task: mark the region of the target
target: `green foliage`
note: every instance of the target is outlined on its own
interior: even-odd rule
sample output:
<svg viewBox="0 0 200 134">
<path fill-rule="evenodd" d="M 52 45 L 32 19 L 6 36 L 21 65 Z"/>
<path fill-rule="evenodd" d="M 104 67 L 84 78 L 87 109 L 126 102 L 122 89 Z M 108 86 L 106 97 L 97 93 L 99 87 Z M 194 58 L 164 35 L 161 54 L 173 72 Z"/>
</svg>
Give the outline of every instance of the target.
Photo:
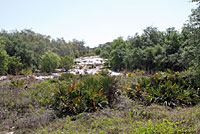
<svg viewBox="0 0 200 134">
<path fill-rule="evenodd" d="M 30 66 L 29 68 L 22 69 L 20 72 L 21 75 L 31 75 L 33 70 Z"/>
<path fill-rule="evenodd" d="M 104 76 L 108 76 L 109 74 L 109 70 L 107 69 L 103 69 L 105 70 L 100 71 L 100 75 Z"/>
<path fill-rule="evenodd" d="M 89 48 L 84 46 L 84 42 L 83 41 L 79 41 L 75 39 L 73 39 L 71 43 L 71 41 L 68 43 L 72 46 L 75 57 L 77 58 L 81 56 L 83 56 L 88 53 L 89 53 Z"/>
<path fill-rule="evenodd" d="M 94 50 L 96 55 L 100 55 L 101 53 L 101 49 L 99 48 L 97 48 Z"/>
<path fill-rule="evenodd" d="M 74 64 L 73 58 L 68 56 L 64 56 L 66 57 L 61 57 L 61 66 L 64 70 L 65 68 L 65 71 L 68 71 Z"/>
<path fill-rule="evenodd" d="M 108 76 L 99 75 L 91 76 L 93 75 L 79 76 L 75 76 L 72 74 L 65 73 L 58 79 L 60 80 L 50 80 L 46 81 L 36 84 L 29 88 L 33 89 L 32 90 L 31 97 L 34 102 L 39 103 L 43 106 L 44 105 L 48 105 L 48 107 L 52 108 L 57 112 L 55 113 L 59 116 L 70 114 L 76 114 L 81 113 L 85 111 L 89 112 L 91 111 L 95 111 L 100 108 L 103 108 L 109 105 L 111 105 L 115 98 L 114 94 L 116 90 L 116 80 L 114 77 Z"/>
<path fill-rule="evenodd" d="M 106 51 L 102 51 L 100 55 L 100 57 L 108 59 L 106 58 L 109 58 L 109 53 Z"/>
<path fill-rule="evenodd" d="M 16 75 L 20 70 L 21 72 L 21 70 L 23 66 L 21 62 L 21 61 L 20 57 L 17 57 L 13 56 L 8 58 L 9 59 L 8 68 L 8 73 L 11 74 Z"/>
<path fill-rule="evenodd" d="M 75 54 L 75 58 L 81 57 L 80 56 L 80 54 L 76 49 Z"/>
<path fill-rule="evenodd" d="M 6 53 L 10 56 L 20 57 L 22 63 L 24 68 L 30 67 L 38 69 L 39 68 L 40 60 L 41 56 L 48 50 L 53 52 L 62 57 L 68 56 L 73 57 L 78 56 L 76 57 L 82 56 L 89 52 L 89 48 L 84 47 L 84 42 L 82 41 L 75 40 L 67 42 L 62 38 L 58 39 L 53 39 L 49 36 L 39 34 L 27 29 L 20 31 L 14 31 L 10 33 L 4 30 L 1 31 L 0 34 L 1 37 L 4 42 Z"/>
<path fill-rule="evenodd" d="M 157 71 L 165 71 L 169 69 L 176 71 L 181 71 L 187 69 L 192 66 L 199 65 L 198 55 L 200 55 L 199 46 L 200 38 L 198 33 L 200 32 L 198 25 L 199 25 L 198 18 L 199 10 L 198 8 L 191 12 L 193 12 L 190 18 L 190 23 L 184 26 L 181 32 L 178 31 L 173 28 L 169 28 L 162 32 L 157 29 L 158 28 L 152 27 L 147 27 L 144 31 L 142 35 L 137 34 L 133 37 L 128 37 L 128 39 L 124 41 L 122 37 L 115 39 L 111 44 L 104 44 L 99 46 L 102 50 L 101 57 L 105 58 L 109 58 L 110 64 L 112 69 L 120 71 L 125 70 L 132 71 L 138 69 L 145 70 L 146 72 L 151 74 Z"/>
<path fill-rule="evenodd" d="M 62 73 L 60 77 L 59 76 L 59 80 L 63 81 L 64 80 L 69 80 L 75 77 L 73 74 L 69 73 Z"/>
<path fill-rule="evenodd" d="M 54 91 L 57 86 L 57 80 L 53 79 L 51 79 L 49 80 L 43 81 L 35 84 L 29 87 L 31 90 L 27 92 L 31 99 L 34 103 L 35 104 L 39 104 L 40 107 L 43 106 L 50 108 L 52 108 L 54 106 L 55 102 L 55 98 L 53 97 L 54 95 Z"/>
<path fill-rule="evenodd" d="M 155 134 L 159 133 L 166 134 L 166 133 L 168 134 L 183 133 L 189 133 L 190 131 L 185 130 L 178 128 L 178 125 L 182 123 L 183 122 L 171 122 L 165 119 L 164 118 L 163 122 L 162 122 L 159 124 L 154 124 L 151 120 L 147 120 L 149 121 L 144 125 L 146 126 L 141 126 L 137 129 L 135 133 L 138 134 L 144 133 L 147 134 Z"/>
<path fill-rule="evenodd" d="M 78 115 L 74 117 L 67 116 L 67 117 L 55 123 L 54 121 L 52 124 L 47 127 L 40 129 L 41 132 L 36 131 L 39 133 L 43 132 L 52 134 L 73 133 L 107 133 L 105 134 L 112 133 L 116 133 L 147 134 L 166 134 L 193 133 L 198 133 L 199 128 L 197 127 L 200 125 L 192 125 L 194 120 L 196 120 L 198 124 L 200 122 L 196 118 L 190 123 L 186 121 L 191 120 L 191 117 L 197 117 L 199 112 L 196 108 L 194 111 L 198 111 L 195 115 L 191 115 L 190 110 L 185 112 L 186 109 L 179 111 L 172 109 L 168 110 L 164 107 L 156 107 L 152 106 L 141 109 L 137 106 L 137 108 L 133 108 L 131 112 L 129 111 L 117 110 L 103 111 L 92 114 L 85 113 Z M 144 118 L 142 115 L 147 112 L 151 115 L 155 116 L 150 119 Z M 138 112 L 137 109 L 144 111 L 142 112 Z M 170 116 L 174 118 L 174 120 L 171 120 Z M 180 113 L 184 111 L 184 115 Z M 157 109 L 151 109 L 153 108 L 159 108 Z M 148 111 L 149 109 L 154 111 Z M 106 116 L 104 115 L 106 111 Z"/>
<path fill-rule="evenodd" d="M 170 73 L 158 73 L 154 75 L 149 78 L 145 77 L 141 78 L 141 79 L 138 84 L 134 84 L 130 87 L 134 90 L 128 90 L 129 97 L 133 99 L 138 99 L 148 105 L 148 104 L 153 103 L 157 103 L 173 107 L 179 105 L 183 105 L 181 106 L 188 105 L 194 105 L 200 102 L 200 89 L 199 91 L 200 81 L 199 72 L 191 73 L 193 74 L 182 73 L 178 73 L 172 74 L 172 72 Z"/>
<path fill-rule="evenodd" d="M 41 66 L 41 70 L 49 73 L 50 72 L 54 71 L 58 66 L 59 68 L 60 61 L 60 57 L 56 54 L 50 51 L 46 51 L 44 55 L 42 55 L 41 60 L 41 64 L 40 62 Z"/>
<path fill-rule="evenodd" d="M 9 56 L 8 55 L 4 49 L 5 48 L 1 45 L 1 41 L 0 44 L 0 64 L 1 62 L 0 67 L 0 75 L 2 75 L 6 73 L 8 68 L 8 60 Z"/>
<path fill-rule="evenodd" d="M 13 86 L 17 87 L 25 85 L 25 80 L 21 79 L 23 80 L 18 80 L 14 81 L 16 80 L 11 80 L 10 84 L 11 82 L 11 86 Z"/>
<path fill-rule="evenodd" d="M 111 44 L 110 43 L 106 43 L 105 46 L 101 47 L 103 48 L 99 47 L 101 48 L 101 52 L 100 57 L 108 59 L 110 57 L 111 49 Z"/>
<path fill-rule="evenodd" d="M 93 76 L 88 75 L 78 80 L 73 81 L 73 83 L 69 82 L 71 83 L 66 82 L 69 84 L 64 83 L 60 83 L 58 88 L 55 90 L 56 106 L 56 110 L 58 110 L 60 114 L 69 113 L 70 111 L 73 115 L 74 114 L 80 113 L 86 111 L 94 111 L 98 109 L 96 108 L 104 108 L 106 105 L 111 104 L 114 98 L 114 93 L 116 89 L 116 82 L 114 78 L 109 76 L 103 76 L 99 75 Z"/>
</svg>

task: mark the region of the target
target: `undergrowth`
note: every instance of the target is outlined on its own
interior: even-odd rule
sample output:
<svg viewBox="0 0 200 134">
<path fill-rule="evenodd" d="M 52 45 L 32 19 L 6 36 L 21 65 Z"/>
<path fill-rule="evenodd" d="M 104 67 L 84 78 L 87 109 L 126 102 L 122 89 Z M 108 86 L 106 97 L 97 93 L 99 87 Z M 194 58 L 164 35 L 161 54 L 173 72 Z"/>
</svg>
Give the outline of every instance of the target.
<svg viewBox="0 0 200 134">
<path fill-rule="evenodd" d="M 51 79 L 39 82 L 32 79 L 31 80 L 21 79 L 16 80 L 14 79 L 0 84 L 0 132 L 13 131 L 16 133 L 50 133 L 54 134 L 65 133 L 136 133 L 157 133 L 200 133 L 200 112 L 199 102 L 200 90 L 199 92 L 200 82 L 198 71 L 188 72 L 160 72 L 150 76 L 139 70 L 117 77 L 109 76 L 108 70 L 98 72 L 94 75 L 76 75 L 65 73 L 61 75 L 58 79 Z"/>
<path fill-rule="evenodd" d="M 139 79 L 138 83 L 134 83 L 129 86 L 125 87 L 125 90 L 127 90 L 128 96 L 134 100 L 138 100 L 142 102 L 146 105 L 150 105 L 152 103 L 156 103 L 161 104 L 172 107 L 179 106 L 186 106 L 195 105 L 199 103 L 200 99 L 200 73 L 198 70 L 197 72 L 187 73 L 172 72 L 170 73 L 157 72 L 156 74 L 149 77 L 144 76 Z"/>
<path fill-rule="evenodd" d="M 117 82 L 115 78 L 110 76 L 103 76 L 99 74 L 97 74 L 94 76 L 90 75 L 82 76 L 77 76 L 69 74 L 64 74 L 58 79 L 60 80 L 50 80 L 41 82 L 36 84 L 31 87 L 31 99 L 40 104 L 48 107 L 54 109 L 59 116 L 61 116 L 71 114 L 78 114 L 78 113 L 95 111 L 99 108 L 103 109 L 105 107 L 111 105 L 115 97 L 114 95 L 117 88 L 116 85 Z"/>
</svg>

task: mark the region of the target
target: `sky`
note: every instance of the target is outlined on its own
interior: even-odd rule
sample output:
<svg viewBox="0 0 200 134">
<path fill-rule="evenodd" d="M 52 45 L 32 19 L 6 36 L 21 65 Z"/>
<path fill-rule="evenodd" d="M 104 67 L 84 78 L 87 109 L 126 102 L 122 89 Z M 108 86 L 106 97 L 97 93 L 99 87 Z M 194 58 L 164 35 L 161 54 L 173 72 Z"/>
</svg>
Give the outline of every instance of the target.
<svg viewBox="0 0 200 134">
<path fill-rule="evenodd" d="M 197 7 L 195 3 L 190 2 L 190 0 L 0 0 L 0 30 L 4 30 L 8 31 L 17 30 L 30 29 L 36 32 L 45 35 L 49 35 L 54 39 L 63 37 L 67 41 L 74 39 L 84 41 L 86 46 L 93 47 L 97 46 L 104 43 L 112 41 L 118 37 L 124 37 L 133 36 L 137 33 L 141 34 L 144 29 L 149 26 L 153 26 L 158 28 L 159 30 L 163 31 L 170 27 L 174 27 L 179 31 L 183 25 L 188 19 L 188 17 L 191 13 L 191 9 Z"/>
</svg>

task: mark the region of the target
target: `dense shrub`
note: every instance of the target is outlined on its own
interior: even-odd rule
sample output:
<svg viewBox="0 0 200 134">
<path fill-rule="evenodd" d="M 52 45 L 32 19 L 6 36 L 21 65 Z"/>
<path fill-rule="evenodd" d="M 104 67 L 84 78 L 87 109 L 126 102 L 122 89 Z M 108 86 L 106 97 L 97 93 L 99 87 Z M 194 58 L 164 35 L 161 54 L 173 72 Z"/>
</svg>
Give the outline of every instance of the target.
<svg viewBox="0 0 200 134">
<path fill-rule="evenodd" d="M 41 64 L 40 62 L 41 66 L 41 70 L 45 72 L 49 72 L 48 73 L 53 71 L 59 66 L 60 62 L 60 57 L 56 54 L 50 51 L 46 51 L 44 55 L 42 55 L 41 60 Z"/>
<path fill-rule="evenodd" d="M 34 69 L 30 67 L 29 68 L 25 68 L 20 71 L 20 74 L 23 75 L 31 75 L 33 73 Z"/>
<path fill-rule="evenodd" d="M 9 57 L 8 68 L 8 73 L 11 74 L 15 75 L 22 69 L 23 65 L 22 65 L 20 57 L 11 56 L 13 57 Z"/>
<path fill-rule="evenodd" d="M 0 75 L 2 75 L 6 73 L 8 68 L 8 57 L 9 57 L 1 44 L 0 45 Z"/>
<path fill-rule="evenodd" d="M 76 76 L 70 73 L 62 73 L 60 77 L 58 79 L 62 81 L 63 80 L 69 80 L 75 77 Z"/>
<path fill-rule="evenodd" d="M 66 73 L 61 75 L 61 77 L 57 80 L 55 79 L 46 81 L 39 83 L 36 84 L 31 87 L 33 89 L 32 92 L 32 98 L 35 102 L 40 104 L 41 105 L 48 105 L 48 107 L 53 108 L 56 112 L 58 116 L 61 116 L 67 114 L 77 114 L 86 111 L 88 112 L 98 110 L 96 109 L 107 107 L 105 106 L 111 105 L 115 98 L 114 94 L 115 94 L 117 88 L 116 86 L 117 80 L 113 77 L 104 75 L 100 75 L 100 73 L 93 76 L 91 75 L 81 76 L 76 76 L 72 74 Z"/>
<path fill-rule="evenodd" d="M 114 97 L 114 93 L 116 90 L 116 81 L 114 77 L 108 76 L 96 75 L 94 76 L 88 75 L 84 76 L 82 76 L 82 78 L 78 80 L 71 82 L 72 81 L 65 83 L 60 83 L 58 88 L 55 90 L 55 94 L 54 97 L 56 97 L 56 110 L 57 110 L 61 113 L 65 113 L 69 112 L 74 113 L 80 113 L 86 111 L 94 111 L 98 109 L 99 108 L 103 108 L 109 104 L 113 102 Z"/>
<path fill-rule="evenodd" d="M 100 55 L 100 57 L 105 58 L 109 58 L 109 53 L 106 51 L 102 51 Z"/>
<path fill-rule="evenodd" d="M 179 105 L 194 105 L 200 102 L 200 88 L 199 90 L 200 84 L 200 74 L 198 70 L 197 72 L 189 73 L 178 73 L 180 72 L 174 73 L 157 73 L 149 78 L 147 77 L 142 77 L 138 84 L 132 84 L 128 91 L 128 95 L 133 99 L 138 99 L 146 104 L 155 103 L 163 104 L 169 106 L 173 107 Z"/>
<path fill-rule="evenodd" d="M 100 55 L 101 51 L 101 49 L 99 48 L 97 48 L 94 50 L 96 55 Z"/>
<path fill-rule="evenodd" d="M 54 88 L 55 90 L 57 83 L 56 85 L 57 81 L 53 79 L 51 79 L 49 80 L 43 81 L 39 83 L 37 83 L 29 87 L 30 89 L 31 90 L 27 91 L 27 96 L 30 96 L 31 99 L 35 105 L 39 105 L 39 107 L 44 106 L 48 108 L 52 108 L 55 102 L 55 100 L 53 96 L 54 94 Z M 26 92 L 25 93 L 26 95 Z"/>
<path fill-rule="evenodd" d="M 65 71 L 67 71 L 73 66 L 74 62 L 72 57 L 66 56 L 64 57 L 62 57 L 61 60 L 61 66 L 64 70 L 65 68 Z"/>
</svg>

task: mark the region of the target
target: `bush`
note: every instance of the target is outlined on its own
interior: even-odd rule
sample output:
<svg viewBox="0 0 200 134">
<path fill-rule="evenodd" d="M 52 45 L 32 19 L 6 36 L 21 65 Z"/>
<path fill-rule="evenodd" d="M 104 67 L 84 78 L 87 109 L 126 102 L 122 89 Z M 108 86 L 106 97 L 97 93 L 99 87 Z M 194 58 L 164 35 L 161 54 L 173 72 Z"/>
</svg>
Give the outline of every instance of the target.
<svg viewBox="0 0 200 134">
<path fill-rule="evenodd" d="M 55 94 L 56 100 L 56 110 L 60 112 L 61 114 L 68 113 L 77 114 L 86 111 L 94 111 L 98 109 L 99 108 L 103 108 L 109 104 L 113 102 L 114 97 L 114 93 L 116 90 L 116 81 L 114 77 L 108 76 L 104 76 L 98 75 L 94 76 L 90 75 L 82 76 L 83 77 L 79 80 L 73 81 L 73 83 L 69 82 L 67 84 L 65 83 L 60 83 L 58 89 L 57 88 Z"/>
<path fill-rule="evenodd" d="M 61 60 L 61 66 L 64 70 L 65 68 L 65 71 L 68 71 L 74 64 L 74 62 L 72 57 L 66 56 L 67 57 L 62 57 Z"/>
<path fill-rule="evenodd" d="M 29 67 L 29 68 L 22 69 L 20 72 L 21 75 L 31 75 L 33 72 L 33 68 Z"/>
<path fill-rule="evenodd" d="M 106 51 L 102 51 L 100 55 L 100 57 L 105 58 L 109 58 L 109 53 Z"/>
<path fill-rule="evenodd" d="M 55 98 L 53 97 L 54 93 L 54 91 L 56 88 L 58 84 L 58 81 L 54 79 L 50 79 L 50 80 L 43 81 L 39 83 L 37 83 L 29 87 L 30 89 L 31 90 L 27 91 L 28 94 L 26 95 L 30 96 L 30 97 L 33 102 L 34 103 L 39 105 L 40 106 L 44 106 L 50 108 L 52 108 L 54 106 L 55 102 Z"/>
<path fill-rule="evenodd" d="M 110 76 L 94 75 L 76 76 L 72 74 L 66 73 L 67 74 L 62 74 L 62 76 L 57 80 L 50 80 L 41 82 L 36 84 L 29 88 L 33 89 L 31 94 L 32 100 L 40 105 L 47 107 L 53 108 L 58 116 L 61 116 L 69 114 L 76 114 L 81 113 L 85 111 L 89 112 L 94 111 L 100 108 L 103 108 L 109 105 L 111 105 L 115 98 L 116 84 L 117 82 L 115 78 Z"/>
<path fill-rule="evenodd" d="M 60 77 L 59 76 L 59 80 L 63 81 L 64 80 L 69 80 L 75 77 L 76 76 L 70 73 L 62 73 Z"/>
<path fill-rule="evenodd" d="M 1 61 L 0 66 L 0 75 L 2 75 L 6 73 L 8 68 L 8 57 L 9 57 L 7 53 L 4 49 L 2 45 L 0 43 L 0 63 Z"/>
<path fill-rule="evenodd" d="M 22 65 L 20 57 L 11 56 L 13 57 L 9 57 L 8 68 L 8 73 L 11 74 L 15 75 L 21 70 L 23 65 Z"/>
<path fill-rule="evenodd" d="M 11 80 L 11 81 L 10 84 L 11 82 L 11 86 L 18 87 L 25 85 L 25 80 L 21 79 L 23 80 L 15 80 L 17 81 Z"/>
<path fill-rule="evenodd" d="M 146 104 L 155 103 L 163 104 L 169 106 L 173 107 L 179 105 L 194 105 L 200 102 L 200 89 L 199 91 L 200 84 L 200 73 L 196 72 L 191 74 L 184 73 L 180 73 L 176 72 L 178 73 L 158 73 L 154 75 L 149 78 L 145 77 L 141 78 L 141 79 L 137 85 L 133 84 L 131 87 L 132 90 L 128 90 L 128 96 L 133 99 L 138 99 Z"/>
<path fill-rule="evenodd" d="M 101 51 L 101 49 L 99 48 L 97 48 L 94 50 L 96 55 L 100 55 Z"/>
<path fill-rule="evenodd" d="M 43 54 L 45 55 L 42 55 L 41 60 L 41 64 L 40 62 L 41 66 L 41 70 L 48 73 L 53 71 L 58 67 L 59 67 L 60 62 L 60 58 L 57 54 L 50 51 L 48 51 Z"/>
</svg>

